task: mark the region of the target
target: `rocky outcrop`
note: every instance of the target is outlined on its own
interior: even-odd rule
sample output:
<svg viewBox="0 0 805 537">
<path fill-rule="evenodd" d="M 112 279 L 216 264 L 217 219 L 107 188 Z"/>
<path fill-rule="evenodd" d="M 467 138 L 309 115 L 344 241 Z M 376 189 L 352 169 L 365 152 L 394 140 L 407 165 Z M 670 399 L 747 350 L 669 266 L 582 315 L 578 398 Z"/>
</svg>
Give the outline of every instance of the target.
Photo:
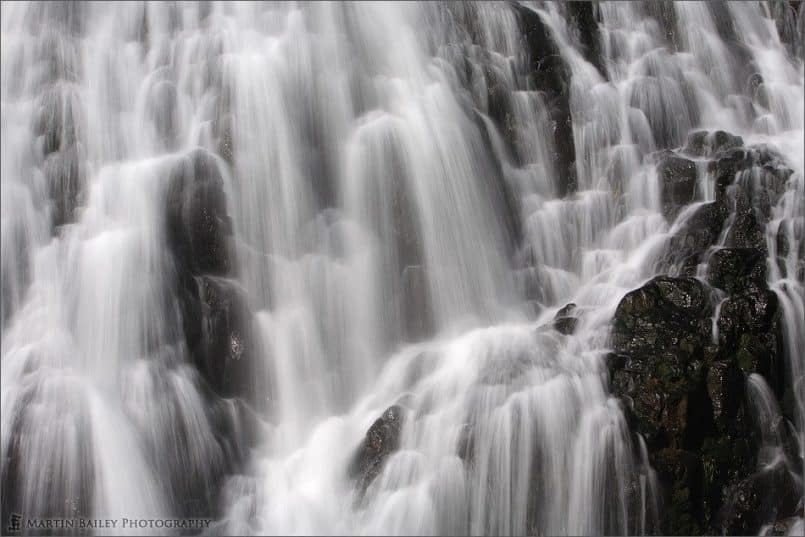
<svg viewBox="0 0 805 537">
<path fill-rule="evenodd" d="M 610 358 L 611 390 L 621 398 L 633 428 L 645 438 L 651 463 L 658 473 L 664 494 L 662 531 L 671 534 L 692 534 L 732 532 L 749 533 L 758 531 L 761 515 L 748 517 L 744 490 L 771 479 L 766 472 L 756 473 L 759 438 L 750 414 L 745 385 L 745 373 L 762 373 L 778 390 L 782 385 L 781 329 L 776 295 L 766 289 L 756 267 L 742 250 L 719 255 L 715 264 L 718 281 L 732 293 L 721 305 L 718 320 L 718 341 L 714 342 L 712 336 L 713 295 L 704 283 L 692 278 L 657 277 L 625 296 L 616 310 L 612 331 L 613 354 Z M 788 510 L 788 506 L 776 496 L 776 504 L 765 511 L 763 516 Z"/>
<path fill-rule="evenodd" d="M 576 303 L 569 303 L 558 311 L 554 318 L 553 323 L 554 328 L 560 333 L 566 335 L 570 335 L 574 333 L 576 329 L 578 321 L 578 318 L 576 314 L 577 308 Z"/>
<path fill-rule="evenodd" d="M 712 132 L 701 130 L 690 134 L 683 152 L 695 157 L 711 157 L 722 153 L 730 149 L 743 147 L 744 143 L 741 137 L 720 130 Z"/>
<path fill-rule="evenodd" d="M 169 180 L 166 203 L 166 225 L 168 245 L 181 269 L 192 274 L 210 274 L 223 275 L 229 272 L 231 260 L 230 252 L 231 220 L 227 213 L 223 179 L 218 163 L 213 155 L 198 148 L 180 159 L 172 171 Z"/>
<path fill-rule="evenodd" d="M 578 32 L 582 52 L 586 60 L 596 67 L 600 74 L 606 78 L 606 69 L 604 65 L 601 48 L 601 35 L 598 25 L 597 7 L 594 2 L 586 1 L 568 1 L 565 4 L 569 20 Z"/>
<path fill-rule="evenodd" d="M 667 217 L 675 217 L 682 207 L 694 201 L 696 196 L 697 174 L 697 168 L 694 162 L 668 150 L 660 154 L 657 168 L 662 194 L 663 214 Z"/>
<path fill-rule="evenodd" d="M 368 430 L 365 437 L 354 454 L 348 468 L 348 474 L 351 479 L 356 482 L 356 488 L 362 495 L 371 483 L 379 474 L 389 456 L 399 448 L 400 434 L 403 422 L 403 408 L 397 405 L 393 405 L 386 410 L 372 425 Z"/>
<path fill-rule="evenodd" d="M 730 294 L 744 290 L 755 290 L 766 289 L 766 258 L 763 251 L 756 248 L 723 248 L 714 252 L 709 258 L 709 282 L 714 286 L 722 289 Z"/>
<path fill-rule="evenodd" d="M 614 351 L 609 364 L 613 392 L 623 400 L 631 426 L 645 437 L 651 463 L 657 471 L 664 493 L 662 529 L 669 534 L 730 533 L 756 533 L 765 520 L 790 516 L 795 510 L 788 498 L 799 498 L 802 493 L 788 482 L 789 468 L 758 470 L 757 459 L 761 441 L 750 414 L 744 378 L 752 372 L 763 376 L 781 400 L 786 384 L 782 345 L 781 313 L 776 294 L 767 289 L 767 259 L 766 224 L 793 171 L 778 153 L 765 146 L 744 147 L 741 138 L 722 131 L 692 133 L 682 153 L 698 159 L 709 159 L 705 167 L 715 185 L 715 201 L 702 205 L 684 221 L 668 244 L 668 265 L 684 275 L 696 275 L 698 264 L 707 263 L 707 281 L 719 290 L 717 299 L 703 282 L 687 277 L 677 278 L 659 277 L 623 297 L 614 317 L 612 336 Z M 695 200 L 696 164 L 676 152 L 663 152 L 658 167 L 666 216 L 673 217 L 687 204 Z M 718 314 L 715 342 L 711 334 L 713 313 Z"/>
<path fill-rule="evenodd" d="M 190 354 L 201 375 L 216 394 L 223 397 L 242 397 L 253 403 L 256 395 L 256 387 L 253 382 L 253 366 L 252 359 L 254 340 L 251 330 L 251 317 L 245 292 L 235 281 L 227 277 L 232 274 L 231 220 L 227 212 L 223 178 L 219 161 L 211 153 L 198 149 L 178 159 L 169 176 L 166 197 L 166 226 L 168 247 L 173 254 L 184 337 Z"/>
<path fill-rule="evenodd" d="M 528 71 L 531 85 L 546 96 L 554 127 L 554 167 L 558 177 L 557 194 L 563 196 L 576 190 L 575 161 L 575 149 L 569 101 L 570 91 L 570 70 L 562 56 L 549 28 L 534 10 L 516 3 L 512 3 L 529 56 L 530 62 Z"/>
</svg>

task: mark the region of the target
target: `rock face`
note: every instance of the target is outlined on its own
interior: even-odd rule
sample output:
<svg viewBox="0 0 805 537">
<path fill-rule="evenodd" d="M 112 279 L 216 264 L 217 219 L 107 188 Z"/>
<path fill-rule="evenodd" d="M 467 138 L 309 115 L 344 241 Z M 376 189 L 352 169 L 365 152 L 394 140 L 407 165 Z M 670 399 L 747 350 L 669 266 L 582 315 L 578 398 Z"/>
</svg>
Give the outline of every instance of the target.
<svg viewBox="0 0 805 537">
<path fill-rule="evenodd" d="M 232 273 L 231 238 L 231 220 L 227 213 L 224 186 L 220 165 L 214 156 L 203 150 L 197 149 L 182 157 L 171 170 L 166 196 L 166 223 L 168 246 L 173 255 L 178 289 L 183 331 L 189 352 L 201 375 L 216 394 L 223 397 L 243 397 L 253 403 L 256 393 L 251 356 L 254 345 L 251 329 L 250 314 L 245 293 L 236 282 L 226 277 Z"/>
<path fill-rule="evenodd" d="M 766 260 L 762 250 L 754 248 L 723 248 L 713 253 L 709 260 L 709 280 L 711 284 L 731 294 L 744 289 L 757 290 L 766 288 Z"/>
<path fill-rule="evenodd" d="M 690 134 L 684 152 L 695 157 L 710 157 L 721 153 L 727 150 L 744 146 L 742 137 L 719 130 L 714 132 L 702 131 L 698 131 Z"/>
<path fill-rule="evenodd" d="M 662 191 L 663 214 L 667 216 L 675 216 L 683 206 L 688 204 L 694 200 L 696 195 L 697 173 L 696 163 L 671 151 L 664 151 L 660 156 L 660 160 L 657 168 Z"/>
<path fill-rule="evenodd" d="M 771 209 L 779 200 L 793 171 L 776 151 L 764 146 L 743 147 L 742 138 L 720 131 L 713 133 L 699 132 L 691 134 L 683 153 L 708 160 L 706 170 L 715 185 L 715 201 L 700 206 L 683 224 L 668 245 L 669 268 L 681 275 L 696 275 L 698 265 L 704 262 L 707 281 L 723 295 L 717 314 L 715 342 L 704 327 L 712 322 L 713 308 L 673 310 L 660 303 L 638 312 L 634 306 L 640 296 L 656 297 L 656 280 L 626 296 L 617 311 L 613 328 L 613 343 L 617 354 L 612 363 L 612 390 L 626 401 L 635 428 L 646 437 L 651 461 L 657 470 L 664 488 L 666 511 L 662 529 L 669 533 L 757 533 L 762 522 L 791 516 L 796 508 L 780 498 L 800 498 L 800 491 L 786 480 L 791 468 L 781 464 L 780 468 L 757 470 L 760 439 L 749 414 L 745 377 L 753 372 L 763 376 L 779 400 L 784 400 L 786 381 L 783 361 L 781 313 L 776 294 L 766 287 L 769 252 L 766 229 L 771 217 Z M 663 202 L 670 215 L 677 214 L 676 200 L 683 202 L 690 192 L 682 187 L 692 184 L 690 168 L 674 153 L 664 163 Z M 686 293 L 691 284 L 686 277 L 673 283 Z M 660 332 L 661 347 L 646 346 Z M 707 288 L 698 281 L 693 287 Z"/>
<path fill-rule="evenodd" d="M 512 6 L 517 16 L 530 58 L 529 72 L 534 89 L 542 92 L 547 98 L 554 126 L 554 167 L 558 176 L 558 195 L 563 196 L 576 190 L 575 163 L 575 148 L 569 102 L 570 70 L 563 58 L 550 30 L 537 13 L 514 2 Z M 590 17 L 582 16 L 586 20 Z"/>
<path fill-rule="evenodd" d="M 574 314 L 576 311 L 577 307 L 575 303 L 569 303 L 558 311 L 554 318 L 553 325 L 558 332 L 566 335 L 574 334 L 579 319 Z"/>
<path fill-rule="evenodd" d="M 664 495 L 663 531 L 672 534 L 699 534 L 719 530 L 723 522 L 719 514 L 725 504 L 725 493 L 755 471 L 758 442 L 749 415 L 741 363 L 736 356 L 733 343 L 741 340 L 726 328 L 737 324 L 746 330 L 745 320 L 729 303 L 722 305 L 719 326 L 724 323 L 725 333 L 719 335 L 719 344 L 713 344 L 711 335 L 713 300 L 704 283 L 691 278 L 658 277 L 626 295 L 618 306 L 613 322 L 613 345 L 616 355 L 612 367 L 612 391 L 623 399 L 633 427 L 645 437 L 651 463 L 658 472 Z M 766 350 L 766 354 L 755 353 L 758 364 L 778 359 L 759 331 L 751 331 L 740 345 Z M 779 334 L 779 324 L 776 316 L 768 312 L 755 320 L 766 334 Z M 735 302 L 743 305 L 746 295 L 740 295 Z"/>
<path fill-rule="evenodd" d="M 399 448 L 400 434 L 403 421 L 403 409 L 397 405 L 393 405 L 386 410 L 372 425 L 367 432 L 365 437 L 358 448 L 348 468 L 348 476 L 356 482 L 357 488 L 362 494 L 380 472 L 389 455 Z"/>
<path fill-rule="evenodd" d="M 231 235 L 231 220 L 227 214 L 225 193 L 223 187 L 223 179 L 217 163 L 212 155 L 199 149 L 182 158 L 171 174 L 168 187 L 166 225 L 169 246 L 182 269 L 194 274 L 206 273 L 222 275 L 227 273 L 230 268 L 229 242 Z"/>
</svg>

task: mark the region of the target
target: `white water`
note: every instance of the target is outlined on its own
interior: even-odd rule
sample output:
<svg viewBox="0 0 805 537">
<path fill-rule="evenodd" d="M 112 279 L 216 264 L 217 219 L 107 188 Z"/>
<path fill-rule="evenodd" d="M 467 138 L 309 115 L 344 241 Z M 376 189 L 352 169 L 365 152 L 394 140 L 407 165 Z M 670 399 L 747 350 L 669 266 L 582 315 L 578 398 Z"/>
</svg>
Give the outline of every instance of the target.
<svg viewBox="0 0 805 537">
<path fill-rule="evenodd" d="M 790 246 L 784 275 L 771 261 L 769 281 L 784 304 L 788 366 L 796 387 L 801 451 L 804 443 L 805 293 L 796 274 L 803 219 L 803 61 L 787 57 L 765 6 L 734 2 L 725 9 L 765 83 L 767 105 L 753 103 L 745 79 L 704 3 L 674 4 L 680 30 L 677 52 L 665 47 L 661 28 L 639 3 L 600 4 L 604 74 L 585 61 L 560 5 L 531 6 L 549 27 L 572 74 L 570 94 L 579 192 L 560 198 L 548 104 L 528 80 L 528 55 L 509 4 L 214 4 L 208 14 L 195 4 L 86 4 L 72 14 L 80 29 L 42 23 L 42 5 L 2 4 L 2 220 L 3 316 L 2 357 L 2 459 L 19 452 L 20 508 L 27 516 L 62 514 L 67 499 L 76 513 L 105 518 L 203 515 L 185 502 L 189 491 L 222 489 L 215 531 L 266 534 L 555 534 L 644 533 L 657 530 L 656 481 L 608 390 L 605 362 L 611 316 L 623 295 L 657 273 L 665 242 L 690 212 L 669 223 L 663 216 L 653 151 L 683 145 L 689 130 L 721 128 L 742 136 L 746 143 L 770 142 L 788 158 L 796 172 L 767 229 L 770 260 L 775 260 L 777 226 L 787 226 Z M 199 146 L 218 152 L 221 123 L 230 127 L 231 167 L 221 162 L 234 229 L 238 281 L 246 291 L 256 333 L 264 429 L 241 474 L 227 477 L 230 453 L 221 445 L 202 381 L 184 344 L 162 210 L 170 170 L 185 152 Z M 74 143 L 56 155 L 78 153 L 89 185 L 72 222 L 50 231 L 47 167 L 56 165 L 31 127 L 47 94 L 62 99 L 61 113 L 78 121 Z M 346 474 L 349 459 L 371 424 L 392 403 L 405 408 L 401 445 L 361 499 Z M 488 117 L 489 71 L 511 94 L 514 155 Z M 545 326 L 567 302 L 576 302 L 580 317 L 575 335 L 563 336 Z M 472 464 L 461 461 L 458 447 L 468 437 L 473 447 Z M 520 245 L 507 223 L 512 216 L 523 223 Z M 712 198 L 712 178 L 702 175 L 702 200 Z M 473 20 L 474 44 L 458 20 Z M 502 186 L 514 193 L 514 205 L 503 204 Z M 233 402 L 216 399 L 226 415 Z"/>
</svg>

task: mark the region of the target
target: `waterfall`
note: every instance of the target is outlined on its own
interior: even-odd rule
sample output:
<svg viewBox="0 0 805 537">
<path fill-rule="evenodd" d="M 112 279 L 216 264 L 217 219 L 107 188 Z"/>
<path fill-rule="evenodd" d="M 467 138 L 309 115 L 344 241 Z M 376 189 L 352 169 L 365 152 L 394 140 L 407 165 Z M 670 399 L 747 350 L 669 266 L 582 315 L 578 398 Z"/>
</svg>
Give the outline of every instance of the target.
<svg viewBox="0 0 805 537">
<path fill-rule="evenodd" d="M 805 446 L 805 90 L 802 40 L 805 8 L 794 2 L 124 2 L 4 2 L 1 9 L 2 361 L 0 439 L 2 526 L 22 516 L 22 534 L 37 532 L 24 521 L 106 519 L 121 522 L 96 533 L 165 533 L 172 526 L 122 526 L 122 521 L 207 521 L 212 534 L 436 534 L 549 535 L 674 533 L 677 514 L 701 499 L 678 497 L 661 457 L 679 451 L 705 457 L 718 438 L 742 438 L 719 413 L 720 376 L 739 379 L 728 406 L 754 442 L 739 475 L 697 459 L 709 486 L 724 485 L 694 509 L 699 531 L 801 532 Z M 704 286 L 701 345 L 677 338 L 673 347 L 700 346 L 690 368 L 665 376 L 701 375 L 682 407 L 686 416 L 708 411 L 707 431 L 676 442 L 676 416 L 658 418 L 665 433 L 646 432 L 635 390 L 656 388 L 622 380 L 644 366 L 619 338 L 627 299 L 660 276 Z M 726 526 L 739 487 L 775 480 L 749 526 Z M 719 275 L 731 255 L 756 261 L 737 277 Z M 749 325 L 762 317 L 778 330 L 770 340 Z M 760 296 L 777 309 L 764 318 Z"/>
</svg>

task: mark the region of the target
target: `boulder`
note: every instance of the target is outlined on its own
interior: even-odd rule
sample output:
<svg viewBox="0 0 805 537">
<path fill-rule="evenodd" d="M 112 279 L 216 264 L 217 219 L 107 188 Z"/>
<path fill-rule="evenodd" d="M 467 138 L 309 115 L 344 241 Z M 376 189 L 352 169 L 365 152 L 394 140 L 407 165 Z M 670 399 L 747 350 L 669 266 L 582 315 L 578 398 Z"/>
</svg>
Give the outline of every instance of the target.
<svg viewBox="0 0 805 537">
<path fill-rule="evenodd" d="M 644 435 L 650 446 L 668 445 L 681 448 L 696 445 L 711 423 L 705 383 L 706 373 L 705 360 L 709 341 L 712 306 L 704 286 L 697 280 L 690 278 L 657 277 L 642 287 L 627 294 L 618 306 L 613 321 L 612 339 L 615 353 L 624 356 L 623 364 L 614 371 L 612 383 L 614 393 L 628 398 L 630 411 L 634 413 L 638 430 Z"/>
<path fill-rule="evenodd" d="M 569 102 L 571 73 L 548 26 L 543 22 L 539 14 L 531 8 L 515 3 L 510 4 L 516 15 L 529 57 L 529 83 L 532 88 L 543 93 L 549 106 L 554 128 L 554 153 L 553 164 L 558 176 L 557 193 L 560 197 L 576 191 L 575 160 L 576 160 L 572 121 Z"/>
<path fill-rule="evenodd" d="M 675 217 L 681 207 L 688 204 L 696 198 L 697 168 L 694 162 L 671 151 L 667 150 L 660 153 L 657 168 L 662 194 L 663 214 L 668 217 Z"/>
<path fill-rule="evenodd" d="M 553 323 L 554 328 L 560 333 L 565 335 L 569 335 L 574 333 L 577 325 L 578 319 L 575 313 L 577 308 L 575 303 L 569 303 L 558 311 L 554 318 Z"/>
<path fill-rule="evenodd" d="M 45 161 L 43 170 L 49 195 L 52 205 L 52 221 L 54 226 L 60 226 L 74 221 L 76 209 L 83 203 L 86 187 L 86 166 L 83 153 L 79 145 L 72 145 L 59 151 L 53 152 L 48 155 Z"/>
<path fill-rule="evenodd" d="M 574 1 L 567 1 L 565 5 L 571 22 L 578 32 L 582 52 L 586 60 L 596 67 L 600 74 L 606 78 L 607 71 L 604 64 L 600 46 L 601 40 L 600 32 L 598 26 L 596 7 L 593 2 L 572 0 Z"/>
<path fill-rule="evenodd" d="M 710 284 L 722 289 L 731 294 L 749 290 L 761 290 L 766 288 L 766 258 L 763 251 L 753 248 L 723 248 L 714 252 L 709 259 L 708 273 Z"/>
<path fill-rule="evenodd" d="M 724 506 L 725 491 L 749 477 L 756 468 L 759 440 L 752 422 L 746 393 L 744 373 L 757 371 L 774 379 L 774 374 L 768 364 L 779 362 L 776 302 L 772 292 L 765 290 L 732 295 L 723 302 L 720 309 L 718 345 L 713 343 L 711 334 L 713 309 L 711 298 L 704 284 L 695 279 L 660 276 L 626 295 L 616 309 L 612 331 L 613 352 L 608 359 L 612 392 L 623 401 L 629 427 L 644 436 L 651 464 L 657 471 L 664 499 L 662 531 L 667 534 L 701 534 L 711 530 L 719 512 Z"/>
<path fill-rule="evenodd" d="M 765 377 L 778 396 L 782 396 L 785 372 L 782 348 L 782 338 L 781 313 L 777 295 L 771 290 L 762 290 L 731 296 L 722 303 L 717 323 L 720 349 L 722 353 L 732 356 L 742 371 L 746 373 L 759 373 Z"/>
<path fill-rule="evenodd" d="M 670 239 L 663 260 L 664 266 L 668 267 L 681 263 L 683 267 L 683 274 L 694 276 L 698 264 L 704 261 L 705 255 L 709 248 L 717 242 L 730 212 L 724 203 L 716 202 L 711 202 L 700 206 Z"/>
<path fill-rule="evenodd" d="M 197 277 L 201 310 L 201 329 L 199 346 L 194 354 L 199 369 L 215 391 L 223 397 L 244 396 L 252 392 L 250 363 L 252 342 L 250 327 L 250 318 L 245 291 L 231 280 L 206 276 Z"/>
<path fill-rule="evenodd" d="M 79 111 L 81 107 L 80 95 L 76 86 L 67 82 L 60 81 L 45 86 L 37 101 L 37 105 L 33 117 L 33 132 L 42 139 L 42 154 L 46 156 L 59 150 L 76 144 L 78 140 L 79 122 Z"/>
<path fill-rule="evenodd" d="M 729 489 L 722 509 L 719 511 L 714 530 L 720 534 L 737 535 L 756 535 L 763 524 L 770 519 L 781 519 L 802 514 L 797 505 L 802 493 L 801 480 L 791 474 L 785 464 L 779 463 L 769 468 L 765 468 L 738 482 Z"/>
<path fill-rule="evenodd" d="M 743 147 L 744 143 L 742 137 L 725 132 L 725 131 L 718 130 L 713 132 L 703 131 L 698 131 L 691 133 L 688 137 L 687 143 L 684 152 L 692 156 L 699 157 L 712 157 L 723 153 L 728 150 Z"/>
<path fill-rule="evenodd" d="M 387 409 L 371 426 L 368 430 L 365 437 L 354 454 L 348 468 L 348 475 L 356 484 L 357 489 L 363 494 L 374 479 L 380 473 L 385 462 L 391 454 L 399 448 L 400 436 L 403 420 L 403 409 L 398 405 L 393 405 Z"/>
<path fill-rule="evenodd" d="M 765 257 L 767 250 L 765 232 L 754 211 L 747 210 L 737 213 L 727 234 L 726 241 L 727 246 L 734 248 L 751 249 L 759 252 Z"/>
<path fill-rule="evenodd" d="M 170 174 L 166 200 L 166 225 L 168 245 L 180 269 L 195 274 L 204 273 L 222 275 L 228 273 L 231 267 L 230 255 L 231 219 L 227 213 L 223 179 L 218 162 L 213 155 L 202 149 L 197 149 L 182 157 Z"/>
</svg>

